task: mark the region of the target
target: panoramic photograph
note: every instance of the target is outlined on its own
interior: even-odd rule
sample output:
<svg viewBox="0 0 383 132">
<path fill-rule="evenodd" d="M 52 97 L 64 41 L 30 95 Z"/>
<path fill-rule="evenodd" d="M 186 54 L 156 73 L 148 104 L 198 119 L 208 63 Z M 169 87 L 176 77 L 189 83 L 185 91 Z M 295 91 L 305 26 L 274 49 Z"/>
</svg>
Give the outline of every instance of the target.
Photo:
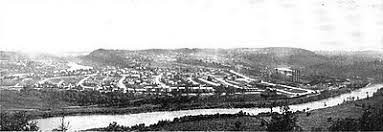
<svg viewBox="0 0 383 132">
<path fill-rule="evenodd" d="M 0 0 L 0 131 L 383 131 L 383 0 L 378 0 Z"/>
</svg>

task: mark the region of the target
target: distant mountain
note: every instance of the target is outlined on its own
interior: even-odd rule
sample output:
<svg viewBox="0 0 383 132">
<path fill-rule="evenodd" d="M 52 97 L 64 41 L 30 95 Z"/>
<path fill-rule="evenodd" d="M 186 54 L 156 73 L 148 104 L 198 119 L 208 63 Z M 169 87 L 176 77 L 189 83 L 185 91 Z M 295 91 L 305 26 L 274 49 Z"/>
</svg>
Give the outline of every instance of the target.
<svg viewBox="0 0 383 132">
<path fill-rule="evenodd" d="M 66 57 L 70 57 L 81 56 L 89 54 L 89 51 L 75 51 L 73 52 L 64 52 L 59 55 L 59 56 Z"/>
<path fill-rule="evenodd" d="M 328 58 L 322 55 L 317 54 L 311 51 L 297 48 L 281 47 L 272 47 L 268 48 L 247 48 L 225 49 L 191 49 L 187 48 L 179 49 L 159 49 L 137 50 L 115 50 L 99 49 L 94 51 L 87 55 L 82 57 L 82 59 L 94 61 L 99 63 L 106 64 L 123 65 L 133 60 L 137 60 L 156 61 L 158 56 L 163 55 L 173 57 L 183 62 L 187 61 L 198 60 L 214 60 L 218 62 L 223 62 L 231 64 L 235 63 L 252 66 L 253 65 L 260 65 L 264 66 L 273 65 L 290 65 L 300 67 L 302 67 L 319 64 L 328 61 Z"/>
<path fill-rule="evenodd" d="M 330 58 L 331 62 L 334 63 L 339 63 L 346 64 L 346 65 L 355 63 L 364 62 L 368 62 L 379 61 L 383 60 L 383 51 L 374 51 L 370 50 L 368 51 L 317 51 L 316 53 L 327 57 Z"/>
<path fill-rule="evenodd" d="M 239 65 L 243 65 L 249 67 L 257 68 L 285 66 L 314 69 L 320 71 L 321 68 L 326 67 L 333 68 L 361 63 L 362 62 L 370 62 L 379 61 L 379 59 L 383 57 L 383 53 L 378 51 L 369 51 L 341 52 L 317 51 L 315 52 L 299 48 L 281 47 L 270 47 L 266 48 L 246 48 L 224 49 L 196 49 L 198 48 L 191 49 L 187 48 L 177 49 L 158 49 L 136 50 L 116 50 L 98 49 L 85 56 L 81 57 L 83 60 L 95 62 L 99 64 L 125 66 L 129 65 L 135 62 L 162 63 L 172 63 L 172 61 L 165 61 L 161 60 L 165 56 L 168 58 L 173 58 L 177 63 L 181 63 L 193 65 L 209 65 L 206 63 L 213 63 L 224 64 L 232 66 Z"/>
<path fill-rule="evenodd" d="M 92 52 L 87 55 L 83 56 L 80 56 L 79 58 L 87 62 L 94 62 L 99 64 L 114 65 L 123 65 L 126 61 L 126 60 L 122 55 L 123 51 L 124 52 L 126 51 L 117 50 L 113 50 L 99 49 Z"/>
<path fill-rule="evenodd" d="M 383 50 L 366 50 L 364 51 L 316 51 L 317 54 L 319 54 L 327 56 L 352 56 L 362 58 L 372 58 L 376 59 L 377 57 L 379 59 L 383 58 Z"/>
<path fill-rule="evenodd" d="M 0 60 L 6 60 L 10 61 L 19 60 L 27 58 L 28 57 L 22 54 L 17 52 L 7 51 L 0 51 Z"/>
<path fill-rule="evenodd" d="M 238 54 L 242 54 L 242 57 L 244 57 L 248 60 L 260 63 L 264 63 L 274 65 L 285 65 L 302 66 L 306 66 L 318 64 L 328 61 L 328 58 L 324 56 L 320 55 L 308 50 L 298 48 L 280 47 L 273 47 L 269 48 L 247 49 L 234 49 Z"/>
<path fill-rule="evenodd" d="M 32 53 L 24 52 L 6 51 L 0 51 L 0 60 L 17 61 L 21 60 L 36 61 L 65 61 L 65 58 L 59 57 L 51 54 L 41 53 Z"/>
</svg>

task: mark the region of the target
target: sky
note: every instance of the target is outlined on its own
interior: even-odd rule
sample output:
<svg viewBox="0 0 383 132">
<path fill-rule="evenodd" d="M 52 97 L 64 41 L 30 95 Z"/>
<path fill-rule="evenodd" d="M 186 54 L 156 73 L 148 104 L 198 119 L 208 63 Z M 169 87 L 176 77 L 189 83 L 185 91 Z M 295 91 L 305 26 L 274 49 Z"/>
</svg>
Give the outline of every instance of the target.
<svg viewBox="0 0 383 132">
<path fill-rule="evenodd" d="M 383 50 L 383 0 L 0 0 L 0 50 L 23 51 L 35 51 L 53 53 L 72 51 L 88 51 L 100 48 L 111 49 L 130 49 L 169 48 L 249 48 L 272 47 L 294 47 L 312 50 Z"/>
</svg>

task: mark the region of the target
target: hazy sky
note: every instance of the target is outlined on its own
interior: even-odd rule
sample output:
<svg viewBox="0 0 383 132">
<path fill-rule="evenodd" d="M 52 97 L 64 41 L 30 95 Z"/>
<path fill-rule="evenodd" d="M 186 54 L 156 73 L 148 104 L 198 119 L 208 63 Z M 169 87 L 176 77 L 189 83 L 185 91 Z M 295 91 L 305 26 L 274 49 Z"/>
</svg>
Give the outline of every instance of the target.
<svg viewBox="0 0 383 132">
<path fill-rule="evenodd" d="M 383 0 L 0 0 L 0 40 L 1 50 L 16 50 L 54 52 L 65 51 L 81 51 L 99 48 L 118 49 L 176 48 L 204 48 L 273 47 L 277 46 L 298 47 L 313 50 L 346 50 L 369 49 L 383 49 Z"/>
</svg>

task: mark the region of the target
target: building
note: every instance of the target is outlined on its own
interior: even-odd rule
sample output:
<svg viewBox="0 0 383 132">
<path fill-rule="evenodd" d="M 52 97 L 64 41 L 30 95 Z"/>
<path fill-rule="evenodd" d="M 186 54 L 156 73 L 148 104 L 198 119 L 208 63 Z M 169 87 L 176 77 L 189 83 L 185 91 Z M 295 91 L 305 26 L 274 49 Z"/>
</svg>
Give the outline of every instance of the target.
<svg viewBox="0 0 383 132">
<path fill-rule="evenodd" d="M 286 68 L 288 67 L 283 67 L 281 68 L 274 68 L 276 74 L 281 74 L 287 76 L 292 76 L 292 74 L 293 70 L 291 69 L 289 68 L 291 67 Z"/>
<path fill-rule="evenodd" d="M 282 77 L 284 81 L 299 82 L 300 82 L 300 78 L 301 74 L 300 70 L 296 69 L 293 69 L 289 67 L 284 67 L 280 68 L 274 68 L 274 72 L 276 75 Z"/>
<path fill-rule="evenodd" d="M 293 69 L 292 74 L 292 82 L 300 82 L 301 71 L 297 69 Z"/>
</svg>

